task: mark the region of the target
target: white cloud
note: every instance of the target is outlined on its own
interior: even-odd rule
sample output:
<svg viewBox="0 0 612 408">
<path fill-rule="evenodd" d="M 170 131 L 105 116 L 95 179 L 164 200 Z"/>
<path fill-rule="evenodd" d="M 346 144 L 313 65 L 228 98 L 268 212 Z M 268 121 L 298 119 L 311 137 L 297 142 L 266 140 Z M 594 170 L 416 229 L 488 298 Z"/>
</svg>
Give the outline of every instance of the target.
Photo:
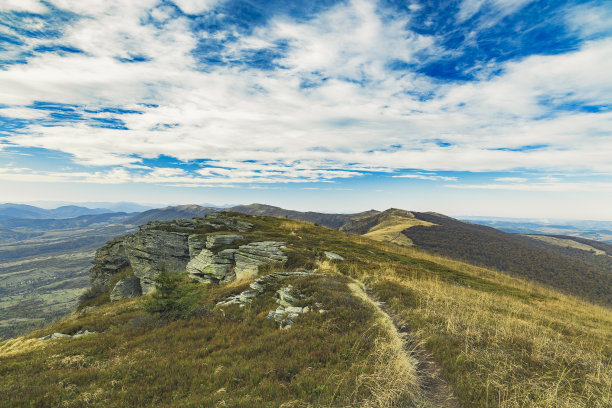
<svg viewBox="0 0 612 408">
<path fill-rule="evenodd" d="M 539 192 L 585 192 L 608 193 L 612 192 L 612 182 L 551 182 L 549 183 L 521 183 L 499 184 L 458 184 L 448 185 L 445 187 L 461 189 L 492 190 L 532 191 Z"/>
<path fill-rule="evenodd" d="M 213 8 L 221 0 L 172 0 L 184 13 L 191 14 L 200 14 Z"/>
<path fill-rule="evenodd" d="M 277 62 L 285 68 L 268 71 L 227 66 L 209 67 L 208 72 L 197 71 L 197 61 L 192 52 L 201 35 L 192 32 L 187 19 L 171 15 L 172 10 L 156 7 L 157 0 L 109 1 L 53 0 L 53 4 L 87 16 L 66 29 L 62 41 L 83 50 L 85 54 L 56 55 L 48 53 L 0 71 L 0 103 L 11 107 L 0 111 L 14 118 L 37 119 L 42 113 L 24 107 L 37 100 L 83 105 L 90 108 L 114 106 L 140 110 L 143 114 L 116 114 L 130 130 L 94 128 L 80 122 L 52 128 L 33 124 L 26 131 L 6 138 L 12 145 L 55 150 L 70 154 L 77 163 L 92 166 L 118 166 L 127 173 L 117 173 L 117 180 L 183 183 L 191 185 L 223 183 L 327 181 L 359 175 L 361 171 L 393 171 L 410 168 L 428 171 L 502 171 L 520 169 L 567 172 L 592 170 L 612 175 L 612 112 L 558 111 L 551 105 L 612 105 L 612 40 L 606 39 L 589 42 L 580 50 L 560 55 L 536 56 L 498 66 L 503 74 L 471 83 L 436 83 L 419 74 L 387 70 L 387 64 L 395 59 L 411 62 L 416 52 L 446 53 L 436 47 L 437 39 L 406 31 L 407 20 L 381 18 L 372 2 L 359 0 L 343 3 L 304 23 L 280 17 L 239 41 L 227 52 L 230 59 L 286 40 L 289 50 Z M 208 159 L 224 169 L 201 168 L 196 174 L 141 169 L 140 157 L 153 159 L 162 154 L 184 161 Z M 129 58 L 143 53 L 150 60 L 138 63 L 122 63 L 116 58 Z M 160 26 L 140 24 L 149 13 L 160 21 Z M 442 175 L 402 175 L 402 177 L 428 179 Z M 510 2 L 497 1 L 494 6 L 511 10 Z M 449 143 L 445 148 L 430 142 L 436 138 Z M 300 88 L 302 81 L 313 81 L 314 87 Z M 422 100 L 414 94 L 429 93 L 430 99 Z M 106 173 L 97 174 L 95 180 L 105 180 Z"/>
<path fill-rule="evenodd" d="M 460 22 L 464 21 L 472 17 L 481 10 L 484 6 L 488 6 L 493 10 L 495 14 L 492 18 L 490 15 L 487 19 L 489 25 L 505 16 L 515 12 L 533 0 L 462 0 L 457 17 Z"/>
<path fill-rule="evenodd" d="M 502 177 L 500 178 L 495 178 L 494 180 L 498 182 L 505 183 L 523 183 L 527 181 L 527 179 L 522 177 Z"/>
<path fill-rule="evenodd" d="M 396 178 L 405 178 L 425 180 L 438 181 L 456 181 L 458 177 L 441 176 L 437 175 L 419 174 L 405 174 L 401 175 L 395 175 L 391 177 Z"/>
<path fill-rule="evenodd" d="M 566 10 L 565 16 L 570 28 L 578 32 L 584 37 L 590 37 L 594 35 L 609 34 L 612 30 L 612 8 L 608 6 L 579 5 L 577 6 L 571 7 Z"/>
<path fill-rule="evenodd" d="M 34 13 L 44 13 L 49 9 L 42 4 L 37 0 L 3 0 L 0 3 L 0 11 L 6 11 L 10 10 L 23 11 Z"/>
</svg>

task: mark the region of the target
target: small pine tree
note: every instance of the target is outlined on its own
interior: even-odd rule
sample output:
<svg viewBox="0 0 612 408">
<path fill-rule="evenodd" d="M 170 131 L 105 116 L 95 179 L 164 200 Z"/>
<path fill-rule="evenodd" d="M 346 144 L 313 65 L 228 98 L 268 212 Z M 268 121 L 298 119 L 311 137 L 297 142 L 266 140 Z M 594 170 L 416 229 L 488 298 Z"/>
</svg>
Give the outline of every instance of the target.
<svg viewBox="0 0 612 408">
<path fill-rule="evenodd" d="M 184 278 L 183 274 L 174 272 L 167 272 L 164 268 L 161 273 L 155 278 L 155 285 L 157 290 L 147 299 L 143 305 L 143 309 L 150 314 L 154 314 L 166 319 L 174 320 L 186 316 L 193 301 L 192 297 L 188 294 L 188 288 L 183 284 Z"/>
</svg>

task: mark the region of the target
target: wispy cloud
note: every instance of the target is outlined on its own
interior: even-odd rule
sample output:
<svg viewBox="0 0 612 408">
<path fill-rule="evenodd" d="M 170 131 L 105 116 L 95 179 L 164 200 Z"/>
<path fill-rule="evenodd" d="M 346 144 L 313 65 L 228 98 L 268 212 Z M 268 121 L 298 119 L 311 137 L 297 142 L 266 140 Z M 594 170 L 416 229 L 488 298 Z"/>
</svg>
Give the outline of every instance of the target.
<svg viewBox="0 0 612 408">
<path fill-rule="evenodd" d="M 455 181 L 459 178 L 452 176 L 445 176 L 426 174 L 404 174 L 400 175 L 394 175 L 391 177 L 396 178 L 404 178 L 424 180 L 437 181 Z"/>
<path fill-rule="evenodd" d="M 424 61 L 462 52 L 445 46 L 443 35 L 410 29 L 417 8 L 403 15 L 366 0 L 342 2 L 305 17 L 282 12 L 244 31 L 234 26 L 201 27 L 224 3 L 210 0 L 183 0 L 172 3 L 153 0 L 118 1 L 86 1 L 54 0 L 44 3 L 32 1 L 3 3 L 3 8 L 43 13 L 41 18 L 32 17 L 30 26 L 63 8 L 76 16 L 57 22 L 55 38 L 4 28 L 22 44 L 15 49 L 27 49 L 26 63 L 10 64 L 0 71 L 0 116 L 7 124 L 0 132 L 0 143 L 16 148 L 38 148 L 66 154 L 74 162 L 91 170 L 81 174 L 45 173 L 51 179 L 126 182 L 155 182 L 189 185 L 314 182 L 360 177 L 364 172 L 396 172 L 406 168 L 428 171 L 504 171 L 527 169 L 543 172 L 597 171 L 612 175 L 612 40 L 607 36 L 592 37 L 566 52 L 528 55 L 509 61 L 490 60 L 484 76 L 468 81 L 442 81 L 423 72 Z M 457 22 L 492 12 L 503 17 L 519 11 L 527 2 L 465 0 L 456 12 Z M 584 4 L 581 16 L 565 20 L 568 27 L 584 35 L 596 9 Z M 179 169 L 142 169 L 143 161 L 158 159 L 162 155 L 177 159 Z M 456 177 L 431 174 L 405 174 L 392 177 L 438 181 L 456 181 Z M 37 52 L 33 50 L 60 44 L 80 52 Z M 41 168 L 21 177 L 45 177 Z M 519 179 L 499 178 L 498 183 L 519 183 Z M 485 29 L 476 22 L 472 30 Z M 52 108 L 39 102 L 56 104 Z"/>
</svg>

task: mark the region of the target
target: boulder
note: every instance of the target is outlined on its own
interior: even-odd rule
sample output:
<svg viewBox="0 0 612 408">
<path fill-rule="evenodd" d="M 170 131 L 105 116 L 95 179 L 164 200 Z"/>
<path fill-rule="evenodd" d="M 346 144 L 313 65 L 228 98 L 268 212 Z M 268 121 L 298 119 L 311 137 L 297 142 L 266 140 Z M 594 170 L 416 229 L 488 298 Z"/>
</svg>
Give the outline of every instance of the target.
<svg viewBox="0 0 612 408">
<path fill-rule="evenodd" d="M 227 249 L 215 254 L 208 249 L 203 249 L 200 253 L 187 264 L 186 268 L 187 272 L 191 278 L 199 282 L 210 283 L 226 283 L 234 280 L 235 276 L 232 270 L 236 249 Z"/>
<path fill-rule="evenodd" d="M 260 242 L 255 242 L 240 246 L 235 255 L 235 267 L 234 271 L 237 280 L 247 279 L 256 275 L 258 271 L 258 267 L 263 264 L 280 263 L 287 261 L 287 256 L 280 250 L 286 243 L 274 241 L 264 241 Z"/>
<path fill-rule="evenodd" d="M 147 294 L 155 290 L 154 280 L 163 271 L 184 271 L 190 259 L 188 240 L 188 233 L 168 232 L 169 231 L 144 229 L 134 234 L 126 236 L 124 243 L 125 251 L 135 276 L 139 278 L 143 294 Z"/>
<path fill-rule="evenodd" d="M 126 298 L 137 297 L 142 295 L 142 290 L 139 278 L 135 276 L 131 276 L 121 280 L 116 284 L 112 291 L 110 295 L 110 300 L 114 301 Z"/>
<path fill-rule="evenodd" d="M 206 249 L 213 249 L 219 247 L 219 246 L 230 245 L 239 240 L 245 239 L 242 235 L 229 234 L 225 234 L 221 235 L 208 235 L 206 238 Z"/>
</svg>

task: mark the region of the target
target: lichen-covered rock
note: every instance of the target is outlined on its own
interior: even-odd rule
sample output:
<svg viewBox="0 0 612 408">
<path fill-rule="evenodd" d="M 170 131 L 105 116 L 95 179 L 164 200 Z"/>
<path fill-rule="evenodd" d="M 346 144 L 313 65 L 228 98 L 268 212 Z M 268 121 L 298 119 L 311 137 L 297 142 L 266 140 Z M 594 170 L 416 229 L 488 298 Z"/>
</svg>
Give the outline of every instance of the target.
<svg viewBox="0 0 612 408">
<path fill-rule="evenodd" d="M 154 280 L 163 270 L 172 271 L 184 271 L 189 263 L 206 249 L 208 240 L 209 249 L 217 249 L 222 246 L 234 244 L 244 237 L 236 234 L 217 234 L 217 231 L 242 232 L 250 230 L 253 224 L 232 218 L 222 213 L 212 213 L 204 219 L 177 219 L 170 221 L 152 221 L 140 227 L 138 232 L 111 240 L 97 251 L 90 273 L 91 287 L 102 293 L 108 291 L 112 277 L 127 267 L 131 267 L 140 284 L 143 295 L 155 290 Z M 209 259 L 204 255 L 189 268 L 194 278 L 201 281 L 220 282 L 228 282 L 235 279 L 234 268 L 234 254 L 237 250 L 227 250 L 213 256 Z M 256 271 L 256 265 L 269 261 L 269 257 L 282 261 L 271 248 L 270 256 L 250 254 L 248 248 L 242 258 L 241 266 L 243 270 Z M 261 262 L 257 261 L 259 255 Z"/>
<path fill-rule="evenodd" d="M 107 290 L 112 276 L 123 268 L 130 265 L 124 246 L 124 237 L 119 237 L 108 242 L 96 251 L 93 262 L 93 266 L 90 271 L 90 280 L 92 288 L 99 289 L 103 292 Z"/>
<path fill-rule="evenodd" d="M 195 258 L 206 246 L 206 242 L 207 236 L 200 234 L 190 234 L 188 238 L 188 243 L 190 259 Z"/>
<path fill-rule="evenodd" d="M 274 241 L 263 241 L 261 242 L 255 242 L 240 246 L 235 255 L 235 261 L 236 265 L 234 270 L 237 280 L 246 279 L 255 276 L 258 271 L 258 267 L 263 264 L 280 263 L 287 261 L 287 256 L 280 250 L 286 243 Z"/>
<path fill-rule="evenodd" d="M 232 271 L 234 257 L 236 249 L 227 249 L 215 254 L 211 251 L 207 249 L 203 249 L 200 253 L 187 264 L 186 268 L 187 272 L 191 278 L 199 282 L 210 283 L 226 283 L 234 280 L 235 276 Z"/>
<path fill-rule="evenodd" d="M 125 251 L 135 276 L 139 278 L 143 294 L 147 294 L 155 290 L 154 279 L 163 271 L 184 271 L 190 259 L 188 241 L 188 234 L 183 233 L 144 229 L 134 234 L 126 236 L 124 242 Z"/>
<path fill-rule="evenodd" d="M 208 235 L 206 238 L 206 249 L 213 249 L 219 247 L 219 246 L 230 245 L 239 240 L 245 239 L 242 235 L 230 234 L 222 234 L 224 235 L 218 234 L 220 235 Z"/>
<path fill-rule="evenodd" d="M 139 278 L 135 276 L 131 276 L 121 280 L 117 283 L 113 289 L 110 294 L 110 300 L 114 301 L 126 298 L 137 297 L 142 295 L 142 290 Z"/>
</svg>

